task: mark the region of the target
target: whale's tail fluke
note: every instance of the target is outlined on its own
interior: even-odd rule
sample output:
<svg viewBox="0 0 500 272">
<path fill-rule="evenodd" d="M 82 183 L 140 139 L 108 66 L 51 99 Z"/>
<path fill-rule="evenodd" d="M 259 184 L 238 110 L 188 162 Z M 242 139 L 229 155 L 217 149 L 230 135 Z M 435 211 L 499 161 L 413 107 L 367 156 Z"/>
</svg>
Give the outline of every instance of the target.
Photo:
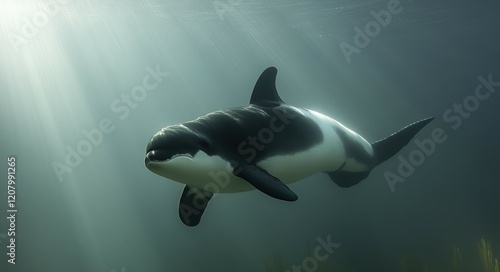
<svg viewBox="0 0 500 272">
<path fill-rule="evenodd" d="M 410 140 L 427 124 L 434 119 L 434 117 L 431 117 L 415 122 L 407 126 L 385 138 L 375 142 L 372 145 L 374 151 L 375 157 L 375 166 L 385 161 L 393 156 L 409 143 Z"/>
<path fill-rule="evenodd" d="M 385 138 L 371 144 L 374 151 L 375 160 L 372 168 L 380 164 L 393 156 L 405 146 L 406 146 L 413 137 L 427 124 L 435 118 L 431 117 L 416 122 L 409 125 Z M 371 169 L 363 172 L 350 172 L 342 170 L 331 172 L 327 172 L 331 179 L 339 186 L 343 188 L 347 188 L 356 185 L 367 177 L 371 173 Z"/>
</svg>

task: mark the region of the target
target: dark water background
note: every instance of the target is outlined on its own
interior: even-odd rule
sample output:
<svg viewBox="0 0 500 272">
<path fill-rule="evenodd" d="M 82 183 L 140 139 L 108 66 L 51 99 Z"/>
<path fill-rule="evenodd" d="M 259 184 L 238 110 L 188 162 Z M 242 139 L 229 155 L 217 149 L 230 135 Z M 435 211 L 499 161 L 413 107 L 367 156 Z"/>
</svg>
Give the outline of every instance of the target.
<svg viewBox="0 0 500 272">
<path fill-rule="evenodd" d="M 482 237 L 491 241 L 494 257 L 500 258 L 500 133 L 499 124 L 500 86 L 484 100 L 471 99 L 481 76 L 500 82 L 500 1 L 459 1 L 401 0 L 399 10 L 348 62 L 341 49 L 342 42 L 354 45 L 355 27 L 362 29 L 374 19 L 370 11 L 387 10 L 389 1 L 191 1 L 68 1 L 46 5 L 36 1 L 3 1 L 0 5 L 0 204 L 0 271 L 264 271 L 267 260 L 278 253 L 286 269 L 310 256 L 306 247 L 316 248 L 318 237 L 342 244 L 322 265 L 353 267 L 358 271 L 401 271 L 401 258 L 411 258 L 418 263 L 427 263 L 438 270 L 450 261 L 451 248 L 458 245 L 471 266 L 478 260 L 476 245 Z M 399 158 L 395 157 L 376 168 L 364 182 L 348 190 L 337 187 L 325 174 L 317 174 L 290 186 L 299 196 L 297 203 L 280 202 L 257 191 L 214 197 L 199 227 L 189 228 L 181 223 L 176 212 L 182 185 L 154 175 L 143 166 L 145 146 L 151 135 L 165 125 L 180 123 L 221 108 L 247 105 L 256 77 L 268 66 L 278 67 L 277 89 L 288 104 L 314 109 L 336 119 L 373 142 L 414 121 L 433 115 L 437 118 L 415 137 L 421 140 L 431 137 L 433 129 L 443 129 L 447 138 L 392 192 L 383 173 L 398 173 Z M 7 156 L 16 155 L 16 265 L 7 264 Z M 93 131 L 105 117 L 113 128 L 71 171 L 57 175 L 53 165 L 64 162 L 68 152 L 86 139 L 81 130 Z M 126 104 L 119 99 L 132 91 L 153 68 L 170 73 L 136 103 Z M 442 119 L 446 111 L 465 101 L 470 102 L 467 119 L 452 112 L 453 122 Z M 418 148 L 413 142 L 398 154 L 407 159 Z"/>
</svg>

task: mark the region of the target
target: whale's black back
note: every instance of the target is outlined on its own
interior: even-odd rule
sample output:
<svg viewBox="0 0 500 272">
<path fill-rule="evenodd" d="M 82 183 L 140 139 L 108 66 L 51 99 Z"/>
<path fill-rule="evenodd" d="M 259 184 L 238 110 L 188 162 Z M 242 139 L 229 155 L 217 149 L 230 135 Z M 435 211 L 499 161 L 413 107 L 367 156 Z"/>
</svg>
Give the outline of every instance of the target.
<svg viewBox="0 0 500 272">
<path fill-rule="evenodd" d="M 289 155 L 306 150 L 322 142 L 323 136 L 321 129 L 314 121 L 296 109 L 285 104 L 274 107 L 268 107 L 252 105 L 246 107 L 226 109 L 210 113 L 195 120 L 183 123 L 184 126 L 213 141 L 213 153 L 229 161 L 234 160 L 254 164 L 271 156 L 280 155 Z"/>
</svg>

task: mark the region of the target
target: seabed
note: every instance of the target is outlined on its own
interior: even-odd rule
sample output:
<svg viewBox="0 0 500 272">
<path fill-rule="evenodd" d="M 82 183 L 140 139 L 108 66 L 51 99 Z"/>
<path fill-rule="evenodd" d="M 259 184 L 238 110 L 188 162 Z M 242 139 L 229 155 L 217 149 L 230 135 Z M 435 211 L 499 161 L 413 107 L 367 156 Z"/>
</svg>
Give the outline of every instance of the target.
<svg viewBox="0 0 500 272">
<path fill-rule="evenodd" d="M 463 257 L 460 247 L 452 247 L 450 255 L 450 259 L 438 264 L 427 264 L 423 262 L 419 262 L 410 257 L 402 257 L 400 261 L 400 271 L 403 272 L 500 272 L 499 267 L 499 257 L 495 258 L 491 248 L 491 243 L 482 238 L 476 245 L 477 255 Z M 293 272 L 292 263 L 286 263 L 280 254 L 275 254 L 266 261 L 266 272 Z M 344 264 L 340 264 L 327 260 L 324 262 L 319 262 L 317 267 L 312 271 L 319 272 L 353 272 L 358 271 L 355 266 L 351 266 Z M 303 257 L 312 256 L 312 251 L 308 246 L 307 254 Z M 299 271 L 305 271 L 304 269 Z"/>
</svg>

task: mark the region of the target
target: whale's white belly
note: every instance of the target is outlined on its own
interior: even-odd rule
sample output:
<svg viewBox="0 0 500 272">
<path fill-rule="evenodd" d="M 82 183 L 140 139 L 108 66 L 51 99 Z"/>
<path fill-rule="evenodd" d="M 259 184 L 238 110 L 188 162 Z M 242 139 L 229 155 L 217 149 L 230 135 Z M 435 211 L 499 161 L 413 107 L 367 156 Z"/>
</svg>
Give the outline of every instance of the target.
<svg viewBox="0 0 500 272">
<path fill-rule="evenodd" d="M 326 141 L 310 149 L 290 155 L 282 155 L 271 157 L 260 162 L 256 165 L 266 170 L 286 184 L 292 183 L 303 179 L 318 172 L 329 171 L 335 171 L 341 166 L 345 159 L 344 152 L 342 145 L 338 145 L 331 143 L 333 141 L 326 140 Z"/>
</svg>

